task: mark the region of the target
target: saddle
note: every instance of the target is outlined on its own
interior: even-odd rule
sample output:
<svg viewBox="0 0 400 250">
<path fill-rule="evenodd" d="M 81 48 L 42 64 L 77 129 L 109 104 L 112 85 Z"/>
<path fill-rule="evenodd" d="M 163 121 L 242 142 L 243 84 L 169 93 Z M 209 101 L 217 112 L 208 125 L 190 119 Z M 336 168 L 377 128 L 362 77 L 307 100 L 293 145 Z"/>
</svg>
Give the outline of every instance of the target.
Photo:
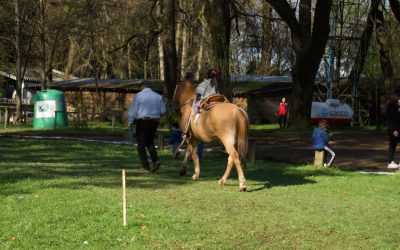
<svg viewBox="0 0 400 250">
<path fill-rule="evenodd" d="M 216 95 L 212 95 L 204 99 L 200 102 L 199 109 L 200 112 L 207 111 L 217 104 L 222 103 L 229 102 L 227 98 L 223 95 L 219 94 L 214 94 Z"/>
</svg>

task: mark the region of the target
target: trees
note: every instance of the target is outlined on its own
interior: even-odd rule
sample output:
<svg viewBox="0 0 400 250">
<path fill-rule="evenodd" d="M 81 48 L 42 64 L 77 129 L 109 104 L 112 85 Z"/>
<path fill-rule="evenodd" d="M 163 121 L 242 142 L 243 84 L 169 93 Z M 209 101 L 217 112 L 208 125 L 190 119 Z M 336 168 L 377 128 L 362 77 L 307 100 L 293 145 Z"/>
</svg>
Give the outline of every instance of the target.
<svg viewBox="0 0 400 250">
<path fill-rule="evenodd" d="M 52 74 L 54 59 L 56 52 L 61 48 L 59 43 L 63 36 L 67 36 L 72 28 L 74 9 L 75 1 L 66 0 L 62 0 L 58 2 L 54 1 L 50 2 L 49 0 L 40 0 L 34 2 L 34 8 L 37 12 L 36 18 L 33 19 L 34 27 L 38 36 L 39 56 L 41 71 L 41 78 L 42 90 L 47 89 L 47 82 L 52 82 Z M 73 47 L 76 43 L 72 43 Z"/>
<path fill-rule="evenodd" d="M 161 11 L 162 19 L 161 19 L 163 24 L 162 29 L 163 52 L 164 60 L 164 74 L 166 95 L 168 99 L 172 99 L 174 92 L 175 85 L 177 84 L 177 65 L 176 42 L 175 38 L 176 34 L 176 26 L 175 28 L 176 20 L 175 14 L 176 8 L 176 4 L 175 0 L 160 0 L 160 4 L 162 7 Z"/>
<path fill-rule="evenodd" d="M 16 62 L 15 63 L 16 87 L 16 110 L 14 120 L 16 123 L 20 123 L 22 119 L 22 97 L 23 81 L 27 66 L 31 55 L 29 54 L 32 47 L 33 38 L 35 31 L 32 27 L 32 23 L 29 22 L 32 17 L 34 13 L 31 8 L 30 2 L 28 0 L 27 2 L 19 0 L 11 0 L 8 6 L 10 9 L 8 10 L 12 13 L 11 18 L 15 20 L 9 22 L 14 24 L 14 33 L 11 29 L 8 35 L 14 39 L 10 39 L 14 46 L 14 53 L 11 54 L 12 61 Z"/>
<path fill-rule="evenodd" d="M 400 2 L 399 4 L 398 0 L 389 0 L 390 4 L 390 6 L 394 15 L 398 22 L 400 22 Z"/>
<path fill-rule="evenodd" d="M 15 40 L 16 62 L 16 114 L 14 118 L 14 120 L 18 123 L 19 123 L 21 118 L 22 112 L 22 83 L 23 79 L 22 56 L 22 28 L 21 19 L 20 4 L 18 0 L 14 0 L 15 27 Z"/>
<path fill-rule="evenodd" d="M 296 16 L 296 9 L 291 6 L 289 2 L 280 0 L 266 0 L 289 26 L 291 34 L 291 43 L 293 51 L 295 55 L 295 62 L 292 69 L 293 85 L 291 104 L 291 120 L 295 121 L 294 125 L 299 126 L 307 126 L 310 115 L 310 109 L 312 100 L 313 86 L 315 79 L 328 38 L 330 30 L 329 25 L 329 16 L 332 4 L 332 0 L 317 0 L 315 7 L 314 18 L 312 22 L 311 10 L 312 4 L 312 0 L 300 0 L 298 15 L 298 20 Z"/>
<path fill-rule="evenodd" d="M 210 67 L 215 67 L 220 73 L 220 91 L 230 97 L 232 88 L 229 77 L 245 74 L 272 75 L 286 75 L 290 72 L 294 79 L 293 97 L 291 101 L 291 121 L 300 126 L 307 123 L 316 75 L 326 77 L 323 67 L 319 67 L 329 36 L 332 0 L 301 0 L 295 1 L 285 0 L 111 0 L 7 0 L 5 5 L 0 5 L 0 70 L 18 71 L 19 87 L 22 83 L 24 68 L 30 68 L 41 73 L 41 81 L 45 89 L 47 82 L 51 81 L 53 68 L 65 72 L 63 79 L 69 79 L 70 75 L 99 79 L 115 77 L 122 78 L 144 78 L 165 79 L 165 95 L 171 99 L 176 82 L 192 71 L 196 80 L 202 80 L 201 72 Z M 392 20 L 400 20 L 400 5 L 398 0 L 390 0 L 392 12 L 385 12 L 381 0 L 362 0 L 371 4 L 369 18 L 362 14 L 357 25 L 365 30 L 362 34 L 351 33 L 352 28 L 345 28 L 343 23 L 335 21 L 335 31 L 331 46 L 336 61 L 331 63 L 335 69 L 333 80 L 339 82 L 339 78 L 348 76 L 348 81 L 358 83 L 362 72 L 369 76 L 378 76 L 379 62 L 384 73 L 386 89 L 393 93 L 393 77 L 399 69 L 399 59 L 390 55 L 400 53 L 400 46 L 396 42 L 400 25 Z M 353 39 L 350 46 L 341 48 L 341 43 L 349 38 Z M 345 14 L 356 15 L 355 10 L 346 9 Z M 345 1 L 349 4 L 355 4 L 359 1 Z M 365 3 L 361 9 L 367 11 Z M 16 15 L 16 5 L 20 14 Z M 347 34 L 339 32 L 343 28 Z M 357 46 L 359 53 L 355 57 Z M 337 1 L 335 6 L 344 1 Z"/>
</svg>

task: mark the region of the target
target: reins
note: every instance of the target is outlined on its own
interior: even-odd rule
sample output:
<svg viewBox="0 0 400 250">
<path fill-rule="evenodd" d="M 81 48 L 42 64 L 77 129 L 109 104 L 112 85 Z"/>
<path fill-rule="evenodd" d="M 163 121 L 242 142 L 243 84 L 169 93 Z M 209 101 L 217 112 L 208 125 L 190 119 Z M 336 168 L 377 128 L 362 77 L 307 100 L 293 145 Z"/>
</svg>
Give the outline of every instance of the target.
<svg viewBox="0 0 400 250">
<path fill-rule="evenodd" d="M 180 144 L 175 150 L 173 153 L 173 156 L 176 156 L 179 151 L 179 150 L 186 141 L 188 138 L 189 128 L 191 123 L 192 117 L 193 116 L 189 115 L 189 118 L 187 123 L 186 124 L 182 134 L 182 140 Z M 183 102 L 180 100 L 181 94 L 180 92 L 179 95 L 179 103 L 181 108 L 184 106 L 189 104 L 190 105 L 193 107 L 195 103 L 196 99 L 197 98 L 191 98 Z M 176 100 L 178 91 L 181 92 L 181 89 L 177 89 L 181 86 L 177 86 L 180 84 L 177 84 L 175 88 L 173 99 L 174 100 Z"/>
<path fill-rule="evenodd" d="M 187 104 L 193 103 L 194 99 L 195 98 L 191 99 L 190 99 L 181 104 L 180 103 L 181 107 L 186 105 Z"/>
</svg>

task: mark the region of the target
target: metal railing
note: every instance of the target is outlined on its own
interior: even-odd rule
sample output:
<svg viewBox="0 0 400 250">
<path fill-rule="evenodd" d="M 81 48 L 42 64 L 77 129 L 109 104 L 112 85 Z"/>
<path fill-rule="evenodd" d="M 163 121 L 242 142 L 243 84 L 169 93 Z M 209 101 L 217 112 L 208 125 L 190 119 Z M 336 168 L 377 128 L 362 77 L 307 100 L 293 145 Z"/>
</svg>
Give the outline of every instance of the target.
<svg viewBox="0 0 400 250">
<path fill-rule="evenodd" d="M 16 105 L 16 99 L 8 98 L 0 98 L 0 106 L 1 104 L 6 105 Z M 29 99 L 22 99 L 22 104 L 29 105 L 29 104 L 33 104 L 33 100 Z"/>
</svg>

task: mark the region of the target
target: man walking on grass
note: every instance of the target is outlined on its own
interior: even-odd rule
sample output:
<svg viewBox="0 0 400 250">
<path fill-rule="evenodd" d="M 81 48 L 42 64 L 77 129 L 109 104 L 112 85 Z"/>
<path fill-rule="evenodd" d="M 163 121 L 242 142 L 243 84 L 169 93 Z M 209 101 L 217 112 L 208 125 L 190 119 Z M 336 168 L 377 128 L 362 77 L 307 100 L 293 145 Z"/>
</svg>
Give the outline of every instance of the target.
<svg viewBox="0 0 400 250">
<path fill-rule="evenodd" d="M 136 94 L 130 108 L 128 116 L 128 127 L 134 123 L 136 124 L 136 135 L 138 146 L 138 153 L 141 164 L 141 170 L 145 172 L 150 171 L 150 168 L 147 156 L 146 147 L 149 152 L 152 162 L 152 167 L 151 171 L 154 172 L 158 170 L 160 166 L 160 161 L 154 145 L 154 141 L 161 114 L 166 113 L 166 108 L 162 96 L 152 90 L 152 83 L 147 80 L 143 80 L 141 83 L 142 90 Z"/>
</svg>

